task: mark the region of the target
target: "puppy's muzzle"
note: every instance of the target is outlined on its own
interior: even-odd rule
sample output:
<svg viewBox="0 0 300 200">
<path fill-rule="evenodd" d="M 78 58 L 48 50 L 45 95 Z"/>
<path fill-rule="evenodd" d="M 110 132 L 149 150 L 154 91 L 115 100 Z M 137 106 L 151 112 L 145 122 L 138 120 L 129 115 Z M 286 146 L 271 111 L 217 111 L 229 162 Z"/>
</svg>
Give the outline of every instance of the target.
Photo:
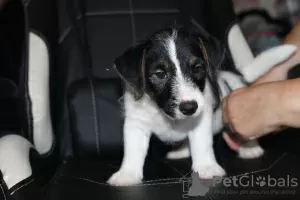
<svg viewBox="0 0 300 200">
<path fill-rule="evenodd" d="M 185 115 L 189 116 L 193 114 L 197 111 L 198 107 L 198 105 L 196 101 L 185 101 L 181 103 L 180 102 L 179 109 L 184 115 Z"/>
</svg>

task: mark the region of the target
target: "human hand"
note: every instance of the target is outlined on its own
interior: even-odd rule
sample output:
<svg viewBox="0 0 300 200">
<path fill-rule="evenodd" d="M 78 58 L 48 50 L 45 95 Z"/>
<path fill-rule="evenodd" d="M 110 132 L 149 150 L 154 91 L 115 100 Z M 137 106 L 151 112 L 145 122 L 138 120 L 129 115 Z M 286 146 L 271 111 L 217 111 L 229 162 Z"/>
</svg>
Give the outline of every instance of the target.
<svg viewBox="0 0 300 200">
<path fill-rule="evenodd" d="M 278 131 L 282 129 L 281 122 L 282 115 L 282 111 L 283 107 L 281 105 L 284 88 L 283 89 L 284 84 L 280 84 L 280 82 L 276 82 L 272 83 L 267 83 L 258 85 L 254 85 L 247 88 L 243 88 L 236 90 L 224 99 L 222 104 L 223 108 L 223 117 L 224 123 L 228 125 L 228 129 L 232 130 L 223 134 L 225 140 L 231 149 L 238 150 L 240 141 L 235 141 L 233 137 L 228 133 L 237 133 L 240 139 L 242 139 L 245 141 L 260 137 L 264 135 L 269 133 Z"/>
<path fill-rule="evenodd" d="M 294 115 L 282 116 L 283 111 L 281 105 L 289 104 L 291 107 L 289 111 L 292 109 L 296 110 L 300 110 L 300 106 L 294 106 L 299 102 L 296 94 L 290 86 L 295 85 L 294 90 L 298 91 L 299 83 L 294 83 L 281 84 L 281 82 L 287 79 L 287 73 L 291 68 L 300 63 L 300 48 L 286 61 L 273 68 L 266 74 L 260 78 L 248 88 L 239 89 L 235 91 L 223 100 L 223 114 L 224 122 L 228 124 L 229 128 L 234 133 L 238 133 L 240 140 L 246 141 L 253 138 L 259 137 L 271 132 L 280 131 L 286 127 L 278 124 L 279 116 L 286 122 L 281 123 L 289 126 L 296 127 L 300 126 L 297 121 L 293 121 Z M 300 19 L 293 29 L 286 37 L 283 44 L 291 44 L 300 47 Z M 238 150 L 240 144 L 229 137 L 228 133 L 224 133 L 223 136 L 230 148 L 234 150 Z M 278 100 L 282 97 L 286 98 L 283 100 L 291 99 L 288 104 Z M 284 85 L 288 85 L 290 87 L 283 88 Z M 285 90 L 290 92 L 282 94 Z M 274 84 L 265 84 L 272 82 Z M 285 112 L 289 114 L 294 112 Z M 292 99 L 296 99 L 293 103 Z"/>
</svg>

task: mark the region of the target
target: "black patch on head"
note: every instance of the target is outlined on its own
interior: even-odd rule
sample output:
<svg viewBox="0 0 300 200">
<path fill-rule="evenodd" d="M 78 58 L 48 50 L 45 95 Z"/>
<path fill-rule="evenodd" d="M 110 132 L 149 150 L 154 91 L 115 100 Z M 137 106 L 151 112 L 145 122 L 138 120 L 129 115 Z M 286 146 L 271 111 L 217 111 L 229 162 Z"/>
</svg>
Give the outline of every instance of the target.
<svg viewBox="0 0 300 200">
<path fill-rule="evenodd" d="M 194 83 L 198 86 L 201 91 L 203 91 L 205 87 L 205 83 L 206 77 L 211 85 L 217 105 L 219 105 L 221 100 L 220 89 L 219 87 L 217 74 L 219 70 L 223 67 L 224 62 L 226 58 L 226 54 L 225 49 L 221 42 L 206 32 L 203 28 L 199 26 L 195 26 L 189 30 L 184 28 L 178 28 L 177 31 L 176 47 L 177 49 L 177 57 L 179 58 L 181 69 L 186 77 L 192 77 Z M 190 56 L 195 56 L 196 58 L 193 63 L 189 62 Z M 195 66 L 197 68 L 195 72 Z M 190 69 L 194 69 L 194 72 Z"/>
<path fill-rule="evenodd" d="M 119 57 L 115 60 L 115 68 L 119 75 L 124 79 L 126 83 L 126 87 L 131 90 L 134 94 L 135 98 L 138 99 L 142 97 L 143 95 L 144 90 L 145 86 L 144 75 L 144 68 L 143 64 L 144 60 L 143 60 L 147 45 L 148 44 L 144 43 L 133 47 L 132 47 L 128 49 Z"/>
<path fill-rule="evenodd" d="M 178 30 L 177 37 L 175 41 L 177 54 L 178 59 L 180 63 L 181 70 L 185 78 L 191 79 L 192 82 L 202 91 L 203 91 L 205 87 L 205 83 L 208 69 L 207 68 L 203 53 L 200 47 L 198 36 L 194 35 L 194 33 L 187 30 L 188 29 L 181 28 L 179 29 Z"/>
<path fill-rule="evenodd" d="M 217 81 L 217 71 L 220 66 L 222 54 L 223 48 L 220 48 L 220 43 L 209 35 L 195 29 L 190 31 L 182 27 L 176 28 L 170 27 L 162 30 L 155 33 L 147 40 L 143 43 L 129 49 L 122 55 L 116 59 L 115 63 L 116 69 L 124 80 L 126 84 L 133 92 L 136 98 L 139 99 L 146 93 L 150 96 L 165 113 L 172 117 L 175 115 L 175 107 L 179 107 L 176 103 L 176 94 L 173 93 L 172 87 L 175 83 L 176 73 L 176 68 L 170 58 L 165 45 L 167 41 L 172 35 L 175 30 L 177 35 L 174 41 L 176 46 L 177 56 L 180 63 L 181 70 L 185 78 L 190 79 L 202 92 L 205 87 L 205 80 L 208 79 L 213 88 L 216 100 L 220 101 L 219 89 Z"/>
<path fill-rule="evenodd" d="M 218 82 L 218 71 L 224 68 L 224 65 L 229 62 L 227 62 L 227 54 L 225 46 L 221 43 L 221 41 L 212 36 L 202 27 L 198 24 L 194 24 L 194 31 L 193 35 L 199 39 L 203 54 L 205 54 L 203 50 L 205 50 L 207 58 L 206 63 L 207 61 L 207 77 L 212 87 L 213 92 L 216 102 L 216 106 L 220 105 L 221 99 L 220 88 Z"/>
<path fill-rule="evenodd" d="M 178 105 L 175 103 L 176 99 L 176 94 L 173 93 L 172 86 L 175 84 L 176 78 L 175 64 L 171 61 L 165 45 L 166 45 L 166 40 L 171 36 L 173 32 L 173 28 L 167 28 L 154 33 L 149 39 L 149 48 L 147 52 L 146 59 L 146 74 L 149 76 L 146 78 L 147 92 L 150 96 L 165 113 L 171 117 L 175 117 L 175 109 Z"/>
</svg>

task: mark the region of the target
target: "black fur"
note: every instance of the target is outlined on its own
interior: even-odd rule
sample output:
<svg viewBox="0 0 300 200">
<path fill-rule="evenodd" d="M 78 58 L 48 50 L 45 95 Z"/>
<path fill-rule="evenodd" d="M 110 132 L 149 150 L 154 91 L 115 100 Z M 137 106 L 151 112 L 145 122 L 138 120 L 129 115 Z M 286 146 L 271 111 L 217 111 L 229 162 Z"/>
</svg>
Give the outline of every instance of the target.
<svg viewBox="0 0 300 200">
<path fill-rule="evenodd" d="M 168 53 L 162 42 L 168 39 L 175 29 L 178 34 L 175 41 L 177 55 L 183 75 L 191 80 L 196 87 L 203 91 L 205 87 L 205 79 L 207 78 L 212 86 L 215 97 L 218 103 L 220 102 L 220 95 L 217 80 L 217 70 L 220 68 L 224 54 L 222 45 L 215 39 L 202 31 L 194 30 L 190 31 L 182 27 L 177 28 L 171 27 L 159 31 L 153 34 L 149 39 L 142 43 L 125 51 L 125 53 L 116 59 L 115 63 L 116 69 L 122 78 L 125 80 L 127 89 L 130 89 L 135 95 L 136 99 L 141 98 L 146 92 L 168 116 L 174 117 L 174 108 L 179 105 L 176 101 L 176 94 L 173 93 L 172 88 L 175 82 L 175 66 L 171 61 Z M 204 57 L 203 46 L 207 54 L 208 60 Z M 201 66 L 199 69 L 194 66 Z"/>
<path fill-rule="evenodd" d="M 145 42 L 144 44 L 140 44 L 134 47 L 132 47 L 125 51 L 122 56 L 118 57 L 115 61 L 115 68 L 119 74 L 126 82 L 126 87 L 129 87 L 133 91 L 136 98 L 138 99 L 142 97 L 144 91 L 143 90 L 144 86 L 142 80 L 142 72 L 141 68 L 143 52 L 146 47 L 146 46 Z"/>
</svg>

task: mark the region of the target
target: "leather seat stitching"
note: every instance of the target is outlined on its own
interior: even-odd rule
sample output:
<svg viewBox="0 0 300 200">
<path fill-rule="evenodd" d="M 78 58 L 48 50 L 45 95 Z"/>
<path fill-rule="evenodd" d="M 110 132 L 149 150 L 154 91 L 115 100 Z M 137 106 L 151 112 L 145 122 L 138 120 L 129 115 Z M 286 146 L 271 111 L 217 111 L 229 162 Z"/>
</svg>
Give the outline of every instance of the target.
<svg viewBox="0 0 300 200">
<path fill-rule="evenodd" d="M 167 161 L 163 160 L 162 162 L 169 166 L 171 168 L 177 173 L 181 176 L 185 176 L 182 172 L 173 165 Z"/>
<path fill-rule="evenodd" d="M 181 12 L 177 9 L 169 9 L 151 10 L 146 10 L 134 9 L 136 10 L 132 12 L 135 14 L 142 15 L 147 15 L 152 14 L 150 15 L 168 14 L 176 14 Z M 129 15 L 130 13 L 130 11 L 100 11 L 96 12 L 87 12 L 86 15 L 88 17 L 101 17 L 105 16 L 122 15 Z M 63 30 L 62 33 L 59 38 L 59 44 L 63 43 L 63 42 L 67 37 L 72 30 L 73 28 L 73 26 L 69 26 Z M 77 20 L 81 18 L 81 16 L 79 16 L 78 15 Z"/>
<path fill-rule="evenodd" d="M 166 179 L 159 179 L 155 180 L 143 181 L 143 183 L 136 185 L 132 185 L 135 186 L 142 186 L 161 185 L 174 184 L 179 183 L 183 183 L 183 180 L 190 180 L 192 179 L 184 178 L 168 178 Z M 95 181 L 87 178 L 76 176 L 71 176 L 69 177 L 74 178 L 76 179 L 93 183 L 101 185 L 108 185 L 108 186 L 110 185 L 104 182 Z M 154 182 L 159 182 L 157 181 L 169 181 L 167 182 L 156 183 Z M 63 174 L 62 174 L 59 176 L 68 176 Z"/>
<path fill-rule="evenodd" d="M 169 185 L 174 184 L 183 183 L 183 181 L 175 181 L 171 182 L 171 181 L 169 182 L 153 183 L 140 184 L 129 186 L 132 187 L 147 186 L 162 185 Z M 109 184 L 104 182 L 100 182 L 92 180 L 85 178 L 73 176 L 71 177 L 79 180 L 88 182 L 93 183 L 100 185 L 105 185 L 110 186 Z M 179 178 L 178 180 L 180 180 Z"/>
<path fill-rule="evenodd" d="M 93 116 L 94 120 L 94 126 L 96 138 L 96 147 L 98 155 L 100 154 L 99 137 L 98 122 L 98 118 L 96 106 L 96 101 L 94 87 L 93 81 L 90 78 L 89 82 L 90 82 L 92 98 L 92 102 L 94 117 Z"/>
<path fill-rule="evenodd" d="M 10 193 L 10 195 L 12 195 L 19 190 L 28 185 L 34 181 L 34 177 L 33 179 L 26 183 L 25 183 L 17 188 L 15 190 Z"/>
<path fill-rule="evenodd" d="M 130 16 L 131 25 L 132 33 L 132 37 L 133 47 L 136 43 L 136 28 L 134 14 L 133 4 L 132 0 L 129 0 Z"/>
</svg>

